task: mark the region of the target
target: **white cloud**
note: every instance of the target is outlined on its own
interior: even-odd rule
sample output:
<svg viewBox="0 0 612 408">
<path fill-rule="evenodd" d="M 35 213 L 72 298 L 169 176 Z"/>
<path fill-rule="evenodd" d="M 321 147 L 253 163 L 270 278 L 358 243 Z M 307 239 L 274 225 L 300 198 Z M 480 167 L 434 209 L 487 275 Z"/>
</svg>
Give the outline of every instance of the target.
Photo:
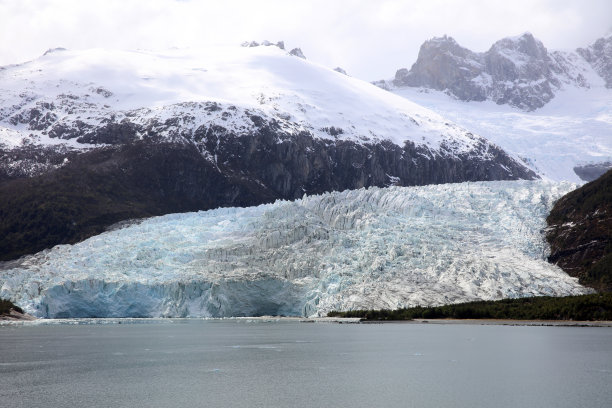
<svg viewBox="0 0 612 408">
<path fill-rule="evenodd" d="M 588 44 L 612 28 L 612 2 L 608 0 L 527 0 L 501 1 L 479 0 L 458 1 L 422 0 L 403 1 L 399 0 L 373 1 L 366 0 L 306 1 L 273 0 L 267 1 L 250 1 L 94 0 L 0 0 L 0 37 L 4 46 L 0 49 L 0 65 L 15 63 L 34 58 L 52 47 L 82 48 L 101 47 L 131 49 L 137 48 L 196 47 L 212 43 L 239 43 L 245 40 L 284 40 L 291 47 L 300 46 L 309 59 L 331 67 L 342 66 L 352 75 L 369 80 L 392 76 L 396 68 L 411 65 L 416 58 L 420 44 L 426 39 L 444 34 L 454 36 L 460 44 L 480 52 L 502 37 L 530 31 L 550 48 L 574 48 Z"/>
</svg>

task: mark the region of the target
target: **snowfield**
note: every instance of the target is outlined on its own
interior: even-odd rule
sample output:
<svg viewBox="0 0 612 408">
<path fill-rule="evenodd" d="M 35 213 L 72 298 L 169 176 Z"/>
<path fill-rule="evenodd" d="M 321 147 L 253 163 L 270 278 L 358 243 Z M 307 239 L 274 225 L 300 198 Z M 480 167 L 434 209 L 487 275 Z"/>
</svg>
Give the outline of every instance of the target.
<svg viewBox="0 0 612 408">
<path fill-rule="evenodd" d="M 435 305 L 483 299 L 494 299 L 544 295 L 561 296 L 591 292 L 557 267 L 546 262 L 547 247 L 542 234 L 546 216 L 555 200 L 576 187 L 572 183 L 519 182 L 485 182 L 409 187 L 373 188 L 308 196 L 294 202 L 279 201 L 273 204 L 247 208 L 225 208 L 195 213 L 175 214 L 152 218 L 130 226 L 104 233 L 74 245 L 64 245 L 5 264 L 0 271 L 0 298 L 8 298 L 39 317 L 207 317 L 274 315 L 321 316 L 329 311 L 371 308 L 394 308 L 419 305 Z"/>
<path fill-rule="evenodd" d="M 556 96 L 543 107 L 531 112 L 525 112 L 507 105 L 498 105 L 491 101 L 477 102 L 463 102 L 438 91 L 416 88 L 395 88 L 392 92 L 428 108 L 498 145 L 508 153 L 520 159 L 545 179 L 559 181 L 583 182 L 573 170 L 575 166 L 600 163 L 608 163 L 612 168 L 612 90 L 605 88 L 602 79 L 593 75 L 590 80 L 593 85 L 589 88 L 579 88 L 566 85 L 565 89 L 557 92 Z"/>
</svg>

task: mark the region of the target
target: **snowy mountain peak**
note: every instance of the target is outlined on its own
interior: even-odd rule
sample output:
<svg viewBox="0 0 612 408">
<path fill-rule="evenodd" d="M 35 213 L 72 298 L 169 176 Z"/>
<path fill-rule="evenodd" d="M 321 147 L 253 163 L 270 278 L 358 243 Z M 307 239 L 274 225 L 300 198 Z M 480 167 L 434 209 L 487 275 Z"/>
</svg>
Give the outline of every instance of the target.
<svg viewBox="0 0 612 408">
<path fill-rule="evenodd" d="M 384 92 L 368 83 L 346 76 L 339 76 L 332 70 L 300 58 L 292 58 L 276 46 L 250 46 L 245 48 L 220 48 L 201 50 L 170 50 L 159 53 L 145 51 L 131 52 L 98 49 L 49 53 L 39 59 L 16 66 L 8 67 L 0 73 L 0 128 L 9 129 L 3 133 L 21 132 L 23 139 L 52 144 L 70 142 L 73 146 L 110 142 L 96 137 L 82 137 L 110 125 L 133 129 L 128 132 L 132 138 L 142 138 L 146 129 L 166 133 L 159 127 L 171 117 L 181 117 L 183 133 L 190 136 L 200 126 L 216 123 L 236 132 L 247 132 L 254 126 L 247 112 L 256 113 L 267 121 L 272 121 L 293 134 L 306 131 L 317 137 L 360 141 L 387 140 L 401 146 L 406 140 L 438 150 L 442 144 L 456 146 L 457 151 L 470 151 L 475 145 L 475 137 L 432 112 L 397 96 Z M 205 103 L 215 103 L 227 110 L 223 117 L 212 116 Z M 333 127 L 342 131 L 332 136 L 325 130 Z M 15 138 L 0 140 L 9 146 Z"/>
<path fill-rule="evenodd" d="M 557 92 L 567 87 L 588 88 L 598 81 L 590 79 L 599 75 L 612 84 L 612 48 L 605 39 L 601 39 L 588 49 L 580 50 L 576 53 L 556 51 L 549 53 L 545 46 L 530 33 L 526 32 L 518 36 L 504 38 L 494 43 L 488 51 L 481 53 L 473 52 L 461 46 L 451 37 L 445 36 L 428 40 L 421 46 L 417 60 L 410 70 L 403 68 L 398 70 L 392 82 L 378 81 L 377 85 L 387 89 L 391 87 L 423 87 L 445 92 L 463 101 L 478 101 L 491 100 L 498 104 L 507 104 L 524 110 L 531 111 L 542 107 L 552 99 Z"/>
<path fill-rule="evenodd" d="M 55 48 L 51 48 L 46 51 L 43 55 L 44 56 L 53 53 L 58 52 L 65 51 L 68 49 L 61 47 L 57 47 Z"/>
</svg>

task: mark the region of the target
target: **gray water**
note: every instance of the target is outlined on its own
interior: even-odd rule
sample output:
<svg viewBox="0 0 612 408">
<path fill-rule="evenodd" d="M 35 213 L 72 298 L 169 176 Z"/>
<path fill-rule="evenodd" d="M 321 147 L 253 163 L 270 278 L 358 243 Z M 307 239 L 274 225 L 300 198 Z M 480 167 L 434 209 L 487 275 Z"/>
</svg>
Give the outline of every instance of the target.
<svg viewBox="0 0 612 408">
<path fill-rule="evenodd" d="M 133 324 L 14 326 L 0 326 L 0 407 L 384 407 L 612 407 L 612 328 L 537 327 L 413 324 L 344 324 L 287 322 L 187 320 Z"/>
</svg>

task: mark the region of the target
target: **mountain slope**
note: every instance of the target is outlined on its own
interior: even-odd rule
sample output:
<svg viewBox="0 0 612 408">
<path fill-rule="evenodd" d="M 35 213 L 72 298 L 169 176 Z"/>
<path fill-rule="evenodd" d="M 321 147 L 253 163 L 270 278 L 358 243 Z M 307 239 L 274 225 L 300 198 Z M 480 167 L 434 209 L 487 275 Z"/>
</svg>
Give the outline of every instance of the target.
<svg viewBox="0 0 612 408">
<path fill-rule="evenodd" d="M 582 284 L 590 286 L 602 291 L 612 291 L 612 169 L 603 176 L 562 197 L 556 203 L 547 219 L 548 226 L 546 236 L 551 246 L 551 253 L 549 260 L 558 265 L 572 276 L 579 277 Z"/>
<path fill-rule="evenodd" d="M 250 133 L 258 126 L 249 117 L 256 114 L 266 123 L 274 122 L 289 134 L 308 132 L 314 137 L 331 140 L 374 141 L 388 140 L 400 146 L 409 141 L 437 151 L 444 142 L 453 141 L 457 152 L 472 151 L 475 139 L 437 115 L 413 103 L 383 92 L 366 83 L 285 53 L 273 46 L 268 47 L 215 49 L 196 52 L 175 50 L 163 54 L 98 50 L 74 52 L 63 50 L 55 51 L 29 63 L 4 68 L 0 73 L 2 94 L 0 119 L 5 127 L 27 139 L 50 144 L 67 141 L 73 146 L 101 143 L 114 144 L 141 138 L 152 133 L 170 138 L 193 135 L 202 126 L 221 125 L 230 133 Z"/>
<path fill-rule="evenodd" d="M 169 215 L 147 219 L 137 224 L 98 235 L 75 245 L 64 245 L 4 264 L 0 270 L 0 297 L 16 302 L 28 312 L 40 317 L 167 316 L 323 315 L 329 311 L 446 304 L 471 300 L 544 295 L 560 296 L 590 292 L 559 268 L 546 262 L 547 246 L 541 233 L 546 215 L 558 197 L 572 189 L 574 185 L 539 182 L 515 181 L 465 183 L 418 187 L 372 188 L 310 196 L 293 202 L 280 201 L 256 207 L 218 209 L 204 212 Z"/>
</svg>

